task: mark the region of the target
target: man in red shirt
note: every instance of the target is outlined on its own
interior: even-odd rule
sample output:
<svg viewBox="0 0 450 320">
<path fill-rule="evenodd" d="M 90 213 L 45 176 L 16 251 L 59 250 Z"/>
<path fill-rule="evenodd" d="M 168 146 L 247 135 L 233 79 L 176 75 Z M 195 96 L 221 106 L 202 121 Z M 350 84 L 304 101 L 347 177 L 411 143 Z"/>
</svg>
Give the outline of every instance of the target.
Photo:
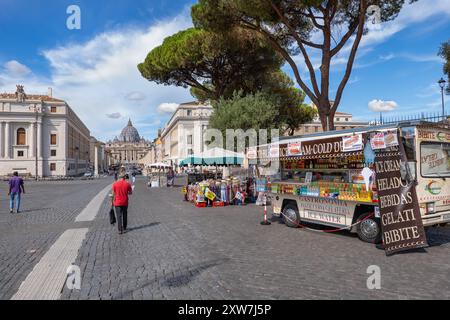
<svg viewBox="0 0 450 320">
<path fill-rule="evenodd" d="M 119 234 L 123 234 L 127 227 L 127 219 L 128 199 L 128 195 L 132 195 L 132 189 L 131 185 L 127 182 L 128 176 L 127 174 L 122 174 L 121 179 L 114 183 L 112 187 L 113 196 L 112 198 L 113 204 L 117 218 Z"/>
</svg>

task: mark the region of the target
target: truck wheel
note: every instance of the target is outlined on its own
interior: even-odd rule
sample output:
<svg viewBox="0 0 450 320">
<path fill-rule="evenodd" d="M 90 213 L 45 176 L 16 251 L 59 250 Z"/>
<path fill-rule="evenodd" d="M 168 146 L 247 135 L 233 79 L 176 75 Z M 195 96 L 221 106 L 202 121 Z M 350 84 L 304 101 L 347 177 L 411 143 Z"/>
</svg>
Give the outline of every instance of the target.
<svg viewBox="0 0 450 320">
<path fill-rule="evenodd" d="M 296 204 L 288 203 L 283 210 L 283 220 L 285 224 L 289 227 L 291 227 L 295 228 L 299 227 L 300 222 L 300 218 Z"/>
<path fill-rule="evenodd" d="M 360 216 L 357 220 L 358 223 L 357 228 L 357 232 L 359 239 L 365 242 L 377 244 L 381 242 L 382 235 L 381 234 L 381 227 L 380 223 L 378 219 L 373 217 L 368 218 L 366 217 L 372 213 L 368 213 Z"/>
</svg>

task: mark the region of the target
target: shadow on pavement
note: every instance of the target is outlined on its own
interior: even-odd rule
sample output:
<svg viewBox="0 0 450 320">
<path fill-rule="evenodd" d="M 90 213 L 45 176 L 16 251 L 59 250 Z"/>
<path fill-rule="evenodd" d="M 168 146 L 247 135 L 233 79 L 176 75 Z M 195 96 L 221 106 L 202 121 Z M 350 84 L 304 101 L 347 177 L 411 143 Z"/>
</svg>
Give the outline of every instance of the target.
<svg viewBox="0 0 450 320">
<path fill-rule="evenodd" d="M 161 283 L 162 286 L 171 287 L 179 287 L 184 286 L 190 283 L 195 277 L 199 275 L 204 271 L 210 268 L 224 263 L 228 261 L 228 258 L 224 258 L 220 259 L 216 259 L 200 263 L 183 268 L 183 272 L 180 273 L 176 272 L 180 269 L 174 271 L 178 274 L 170 278 L 164 277 L 164 279 Z M 134 292 L 142 289 L 155 283 L 159 282 L 161 277 L 154 278 L 155 279 L 142 284 L 142 285 L 131 290 L 126 291 L 112 297 L 113 300 L 118 299 L 128 299 L 127 295 L 128 296 Z M 171 271 L 169 270 L 165 273 L 167 274 Z"/>
<path fill-rule="evenodd" d="M 133 227 L 127 229 L 128 233 L 129 232 L 142 229 L 158 225 L 161 223 L 159 222 L 152 222 L 152 223 L 145 225 Z"/>
</svg>

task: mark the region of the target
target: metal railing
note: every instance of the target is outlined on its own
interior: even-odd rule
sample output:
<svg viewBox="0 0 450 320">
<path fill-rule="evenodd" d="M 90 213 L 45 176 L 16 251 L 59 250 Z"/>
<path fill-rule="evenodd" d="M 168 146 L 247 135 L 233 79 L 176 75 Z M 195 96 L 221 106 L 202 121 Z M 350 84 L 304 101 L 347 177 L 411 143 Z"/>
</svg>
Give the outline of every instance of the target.
<svg viewBox="0 0 450 320">
<path fill-rule="evenodd" d="M 443 116 L 442 113 L 423 113 L 418 114 L 411 114 L 393 117 L 381 117 L 370 122 L 371 125 L 392 124 L 404 122 L 421 121 L 432 122 L 436 123 L 446 121 L 450 121 L 450 113 L 446 112 Z"/>
</svg>

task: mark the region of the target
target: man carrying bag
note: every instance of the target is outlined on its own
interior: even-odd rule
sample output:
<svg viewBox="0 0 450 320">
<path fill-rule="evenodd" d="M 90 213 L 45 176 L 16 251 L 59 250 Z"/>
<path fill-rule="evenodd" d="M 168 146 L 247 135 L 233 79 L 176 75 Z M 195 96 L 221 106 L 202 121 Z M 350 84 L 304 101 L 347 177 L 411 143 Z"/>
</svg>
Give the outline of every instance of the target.
<svg viewBox="0 0 450 320">
<path fill-rule="evenodd" d="M 119 180 L 113 184 L 112 188 L 113 194 L 112 198 L 113 212 L 110 211 L 110 222 L 114 221 L 116 218 L 112 218 L 111 215 L 116 215 L 118 224 L 118 228 L 119 234 L 123 234 L 126 231 L 127 225 L 128 196 L 132 194 L 132 189 L 131 185 L 127 182 L 128 176 L 127 174 L 122 174 Z"/>
</svg>

